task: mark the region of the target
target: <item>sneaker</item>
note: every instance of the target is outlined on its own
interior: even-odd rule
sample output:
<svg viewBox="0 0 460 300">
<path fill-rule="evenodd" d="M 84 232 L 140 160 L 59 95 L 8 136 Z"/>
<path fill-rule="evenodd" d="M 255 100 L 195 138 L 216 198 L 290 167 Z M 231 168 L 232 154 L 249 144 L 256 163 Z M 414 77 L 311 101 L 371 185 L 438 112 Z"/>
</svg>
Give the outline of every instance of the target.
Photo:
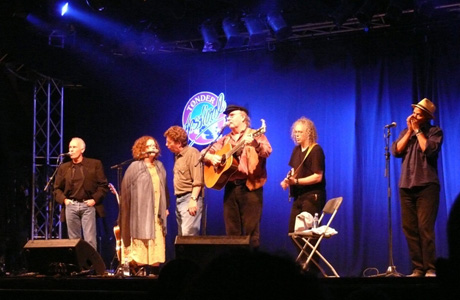
<svg viewBox="0 0 460 300">
<path fill-rule="evenodd" d="M 419 270 L 414 270 L 412 273 L 412 274 L 405 276 L 408 277 L 424 277 L 424 275 L 423 271 Z"/>
<path fill-rule="evenodd" d="M 428 270 L 425 275 L 425 277 L 436 277 L 436 273 L 435 270 Z"/>
</svg>

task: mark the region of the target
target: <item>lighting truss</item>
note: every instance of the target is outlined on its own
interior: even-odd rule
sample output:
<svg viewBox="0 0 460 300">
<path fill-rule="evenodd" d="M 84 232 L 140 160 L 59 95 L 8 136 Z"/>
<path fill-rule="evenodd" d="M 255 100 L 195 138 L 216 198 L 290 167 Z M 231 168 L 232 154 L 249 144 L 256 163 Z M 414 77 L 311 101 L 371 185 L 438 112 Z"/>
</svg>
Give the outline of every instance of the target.
<svg viewBox="0 0 460 300">
<path fill-rule="evenodd" d="M 62 232 L 62 228 L 59 219 L 59 210 L 55 209 L 55 205 L 52 193 L 52 185 L 46 186 L 49 179 L 58 165 L 58 158 L 63 149 L 63 116 L 64 94 L 64 86 L 60 80 L 41 75 L 35 82 L 34 93 L 34 113 L 33 144 L 32 205 L 31 235 L 32 239 L 61 238 Z"/>
<path fill-rule="evenodd" d="M 318 37 L 343 35 L 355 32 L 361 32 L 368 28 L 374 31 L 382 30 L 393 26 L 385 21 L 385 14 L 375 14 L 368 25 L 364 26 L 357 18 L 350 18 L 339 27 L 332 21 L 313 23 L 308 23 L 300 25 L 296 25 L 292 26 L 292 34 L 284 41 L 296 41 L 310 39 Z M 166 52 L 202 51 L 203 43 L 202 39 L 191 39 L 189 40 L 182 40 L 162 43 L 158 51 Z M 437 11 L 446 13 L 451 12 L 460 12 L 460 3 L 453 4 L 440 6 L 433 8 Z M 260 49 L 262 47 L 251 47 L 248 42 L 249 38 L 249 34 L 245 32 L 240 33 L 246 38 L 246 42 L 238 49 L 239 51 Z M 267 36 L 266 40 L 266 44 L 275 44 L 277 41 L 275 37 L 271 36 L 268 28 L 266 31 Z M 414 14 L 414 10 L 406 10 L 401 12 L 403 16 L 409 17 Z M 225 40 L 225 36 L 219 36 L 220 39 Z"/>
</svg>

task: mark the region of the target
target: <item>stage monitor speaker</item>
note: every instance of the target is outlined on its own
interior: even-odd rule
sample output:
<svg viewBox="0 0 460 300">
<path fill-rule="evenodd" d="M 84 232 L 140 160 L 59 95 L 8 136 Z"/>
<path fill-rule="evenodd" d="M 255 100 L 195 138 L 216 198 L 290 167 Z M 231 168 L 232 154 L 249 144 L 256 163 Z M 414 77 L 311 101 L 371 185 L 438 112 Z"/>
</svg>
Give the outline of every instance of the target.
<svg viewBox="0 0 460 300">
<path fill-rule="evenodd" d="M 249 250 L 249 236 L 177 236 L 175 242 L 175 250 L 176 258 L 188 259 L 193 261 L 202 267 L 206 265 L 219 255 L 240 249 L 244 249 Z"/>
<path fill-rule="evenodd" d="M 92 246 L 82 239 L 52 239 L 48 240 L 29 240 L 24 247 L 24 252 L 27 272 L 37 272 L 45 275 L 64 274 L 69 275 L 74 272 L 78 274 L 95 272 L 95 274 L 102 275 L 105 273 L 105 263 L 99 254 Z"/>
</svg>

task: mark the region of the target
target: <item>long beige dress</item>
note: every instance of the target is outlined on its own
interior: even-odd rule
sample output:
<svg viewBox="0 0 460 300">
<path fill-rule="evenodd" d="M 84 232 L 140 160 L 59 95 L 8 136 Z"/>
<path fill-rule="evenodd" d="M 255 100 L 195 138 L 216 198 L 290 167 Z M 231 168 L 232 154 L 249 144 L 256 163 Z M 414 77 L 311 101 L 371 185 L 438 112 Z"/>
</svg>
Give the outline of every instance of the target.
<svg viewBox="0 0 460 300">
<path fill-rule="evenodd" d="M 152 178 L 153 188 L 154 186 L 155 206 L 155 239 L 140 239 L 132 238 L 130 247 L 124 247 L 124 257 L 128 258 L 128 262 L 134 260 L 137 265 L 155 265 L 165 262 L 165 237 L 162 231 L 162 225 L 158 215 L 160 196 L 160 180 L 157 172 L 155 166 L 149 166 L 148 169 Z"/>
</svg>

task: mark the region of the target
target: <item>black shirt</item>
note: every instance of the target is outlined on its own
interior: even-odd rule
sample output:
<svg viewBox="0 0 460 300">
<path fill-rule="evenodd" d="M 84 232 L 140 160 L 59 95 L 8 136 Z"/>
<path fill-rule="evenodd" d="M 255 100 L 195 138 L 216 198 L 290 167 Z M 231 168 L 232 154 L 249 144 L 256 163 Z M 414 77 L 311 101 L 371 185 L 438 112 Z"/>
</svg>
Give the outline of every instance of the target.
<svg viewBox="0 0 460 300">
<path fill-rule="evenodd" d="M 318 183 L 311 185 L 291 185 L 291 196 L 296 197 L 302 194 L 307 193 L 316 193 L 320 192 L 325 191 L 326 182 L 325 169 L 325 156 L 323 150 L 320 145 L 316 144 L 311 151 L 306 159 L 304 160 L 305 156 L 308 152 L 308 148 L 303 151 L 299 145 L 294 148 L 289 162 L 289 166 L 297 170 L 297 167 L 302 163 L 297 174 L 296 178 L 302 178 L 307 177 L 315 173 L 323 172 L 322 181 Z"/>
<path fill-rule="evenodd" d="M 71 187 L 69 191 L 69 199 L 82 200 L 86 200 L 86 194 L 83 188 L 84 175 L 83 172 L 83 167 L 81 163 L 77 164 L 73 164 L 71 170 L 72 174 L 71 179 Z"/>
<path fill-rule="evenodd" d="M 400 153 L 396 153 L 396 144 L 405 134 L 407 132 L 407 128 L 402 131 L 397 139 L 392 146 L 393 156 L 404 159 L 402 161 L 401 175 L 399 183 L 399 188 L 410 188 L 418 186 L 425 186 L 431 183 L 439 184 L 437 165 L 438 154 L 441 148 L 443 136 L 442 130 L 438 127 L 428 123 L 423 126 L 419 127 L 427 139 L 427 144 L 424 153 L 421 149 L 417 138 L 414 132 L 411 136 L 405 149 Z"/>
</svg>

